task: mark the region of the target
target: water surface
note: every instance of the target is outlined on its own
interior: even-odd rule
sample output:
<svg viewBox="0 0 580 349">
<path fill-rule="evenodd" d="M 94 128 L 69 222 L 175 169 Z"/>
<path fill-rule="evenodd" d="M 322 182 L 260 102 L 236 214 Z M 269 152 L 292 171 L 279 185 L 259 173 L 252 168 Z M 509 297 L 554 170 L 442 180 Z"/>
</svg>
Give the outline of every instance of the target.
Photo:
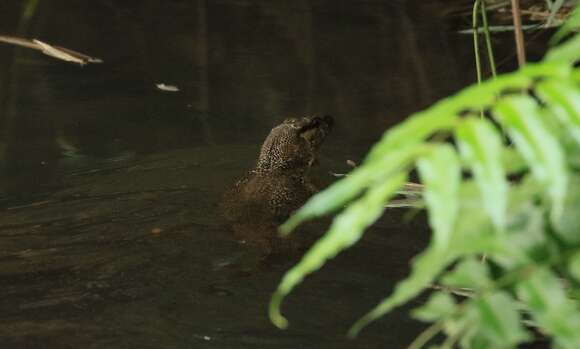
<svg viewBox="0 0 580 349">
<path fill-rule="evenodd" d="M 386 128 L 473 80 L 470 38 L 457 35 L 435 11 L 442 5 L 417 1 L 370 1 L 344 2 L 313 0 L 259 2 L 238 0 L 144 1 L 40 1 L 27 18 L 24 8 L 34 1 L 4 0 L 0 6 L 0 33 L 38 39 L 99 57 L 106 63 L 82 67 L 53 59 L 33 50 L 0 44 L 0 348 L 336 348 L 405 347 L 422 328 L 401 309 L 370 326 L 356 341 L 347 341 L 344 335 L 350 324 L 389 292 L 408 269 L 408 260 L 427 242 L 428 234 L 423 216 L 407 219 L 403 211 L 390 210 L 356 247 L 342 255 L 301 285 L 283 306 L 292 326 L 283 332 L 270 325 L 266 309 L 271 294 L 283 274 L 300 256 L 289 256 L 265 263 L 259 250 L 235 241 L 216 210 L 222 192 L 254 164 L 260 144 L 271 128 L 289 115 L 333 114 L 337 127 L 322 149 L 319 175 L 324 182 L 335 180 L 327 173 L 348 171 L 347 158 L 358 162 Z M 176 85 L 181 91 L 173 93 L 156 89 L 158 83 Z M 324 224 L 309 233 L 320 234 Z"/>
</svg>

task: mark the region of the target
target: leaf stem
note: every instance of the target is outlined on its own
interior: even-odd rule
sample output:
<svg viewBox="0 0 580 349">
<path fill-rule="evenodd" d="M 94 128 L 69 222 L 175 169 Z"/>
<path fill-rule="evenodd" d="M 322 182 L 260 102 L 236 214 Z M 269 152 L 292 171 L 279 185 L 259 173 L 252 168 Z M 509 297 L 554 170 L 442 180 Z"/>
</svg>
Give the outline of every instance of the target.
<svg viewBox="0 0 580 349">
<path fill-rule="evenodd" d="M 430 326 L 425 330 L 417 337 L 415 339 L 406 349 L 418 349 L 422 348 L 425 344 L 442 330 L 444 325 L 444 319 L 438 321 Z"/>
</svg>

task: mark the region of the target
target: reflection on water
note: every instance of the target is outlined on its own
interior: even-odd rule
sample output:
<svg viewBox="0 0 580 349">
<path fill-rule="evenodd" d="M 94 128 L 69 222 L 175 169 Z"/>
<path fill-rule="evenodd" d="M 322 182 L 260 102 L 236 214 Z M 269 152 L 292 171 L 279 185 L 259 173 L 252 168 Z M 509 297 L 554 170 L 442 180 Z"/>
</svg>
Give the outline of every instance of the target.
<svg viewBox="0 0 580 349">
<path fill-rule="evenodd" d="M 442 23 L 425 15 L 419 1 L 363 1 L 339 4 L 323 0 L 273 1 L 264 2 L 237 0 L 145 1 L 40 1 L 29 19 L 23 14 L 30 1 L 4 0 L 0 6 L 0 33 L 36 38 L 102 58 L 106 63 L 81 68 L 26 49 L 0 45 L 0 296 L 0 347 L 162 348 L 351 347 L 405 346 L 420 328 L 399 311 L 371 326 L 356 342 L 347 342 L 343 335 L 350 324 L 391 289 L 395 281 L 406 273 L 408 260 L 425 242 L 427 234 L 423 220 L 405 221 L 402 212 L 392 211 L 356 246 L 312 277 L 289 299 L 285 309 L 293 324 L 288 331 L 275 330 L 266 317 L 267 301 L 280 276 L 299 256 L 264 264 L 258 249 L 238 244 L 215 211 L 222 190 L 253 166 L 259 146 L 271 127 L 287 116 L 323 113 L 335 115 L 337 127 L 322 151 L 321 177 L 330 182 L 328 171 L 346 171 L 345 159 L 359 160 L 386 127 L 470 81 L 471 64 L 469 39 L 452 34 Z M 173 93 L 155 88 L 160 83 L 177 86 L 181 91 Z"/>
</svg>

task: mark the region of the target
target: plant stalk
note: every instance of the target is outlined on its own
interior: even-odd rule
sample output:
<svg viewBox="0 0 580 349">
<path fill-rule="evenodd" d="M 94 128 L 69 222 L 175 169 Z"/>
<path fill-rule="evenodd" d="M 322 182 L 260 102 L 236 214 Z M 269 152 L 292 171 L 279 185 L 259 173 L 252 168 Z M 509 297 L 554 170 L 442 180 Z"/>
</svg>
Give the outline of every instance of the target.
<svg viewBox="0 0 580 349">
<path fill-rule="evenodd" d="M 429 327 L 420 334 L 406 349 L 419 349 L 423 348 L 428 341 L 434 337 L 440 332 L 441 332 L 444 326 L 444 321 L 440 320 Z"/>
<path fill-rule="evenodd" d="M 520 4 L 520 0 L 511 0 L 512 8 L 512 13 L 514 28 L 515 37 L 517 53 L 518 65 L 521 67 L 526 64 L 526 58 L 524 38 L 522 27 L 521 16 Z"/>
<path fill-rule="evenodd" d="M 484 30 L 485 39 L 486 43 L 488 58 L 489 63 L 492 76 L 495 79 L 497 75 L 495 60 L 491 40 L 489 27 L 488 23 L 487 14 L 486 1 L 484 0 L 481 3 L 481 13 Z"/>
<path fill-rule="evenodd" d="M 478 10 L 480 6 L 480 0 L 475 0 L 473 7 L 472 18 L 473 40 L 473 44 L 474 52 L 476 67 L 477 80 L 478 84 L 482 84 L 482 76 L 479 49 L 478 34 L 479 36 L 478 29 L 479 25 L 478 24 Z"/>
</svg>

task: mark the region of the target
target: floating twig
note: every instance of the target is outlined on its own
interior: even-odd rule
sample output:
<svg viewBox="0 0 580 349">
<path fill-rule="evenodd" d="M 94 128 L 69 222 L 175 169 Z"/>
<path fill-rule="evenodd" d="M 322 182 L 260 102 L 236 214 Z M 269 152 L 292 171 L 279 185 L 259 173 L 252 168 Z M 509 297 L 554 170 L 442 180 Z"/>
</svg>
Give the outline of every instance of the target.
<svg viewBox="0 0 580 349">
<path fill-rule="evenodd" d="M 82 53 L 58 46 L 52 45 L 36 39 L 29 39 L 11 36 L 0 35 L 0 42 L 4 42 L 10 44 L 33 49 L 40 51 L 46 55 L 65 61 L 78 64 L 82 66 L 91 63 L 103 63 L 102 59 L 86 55 Z"/>
</svg>

